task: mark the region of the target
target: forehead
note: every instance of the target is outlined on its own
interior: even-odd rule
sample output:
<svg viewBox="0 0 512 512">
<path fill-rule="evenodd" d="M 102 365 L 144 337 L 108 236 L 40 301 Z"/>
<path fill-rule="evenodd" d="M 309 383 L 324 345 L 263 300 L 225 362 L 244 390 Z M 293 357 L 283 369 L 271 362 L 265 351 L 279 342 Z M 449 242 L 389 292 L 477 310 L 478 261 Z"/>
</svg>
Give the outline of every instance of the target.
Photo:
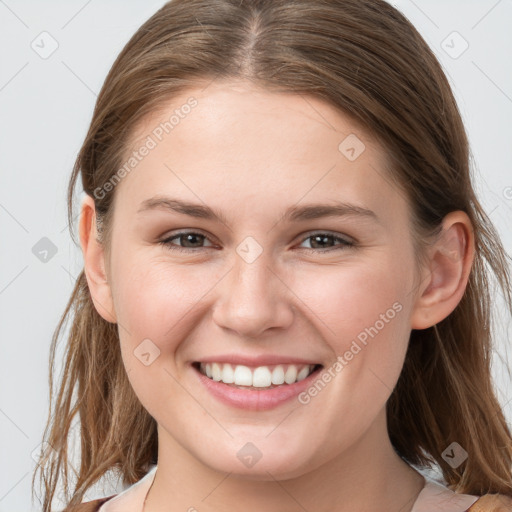
<svg viewBox="0 0 512 512">
<path fill-rule="evenodd" d="M 232 206 L 240 211 L 247 207 L 262 206 L 261 201 L 284 203 L 284 208 L 305 198 L 316 201 L 328 198 L 372 203 L 375 209 L 385 209 L 386 202 L 397 193 L 384 169 L 387 159 L 386 153 L 373 137 L 352 119 L 320 99 L 298 94 L 267 91 L 246 82 L 214 82 L 208 85 L 188 89 L 165 103 L 136 126 L 124 161 L 144 146 L 151 146 L 119 185 L 116 195 L 123 189 L 121 201 L 129 201 L 135 210 L 143 200 L 157 193 L 169 192 L 173 196 L 202 201 L 223 210 Z"/>
<path fill-rule="evenodd" d="M 159 143 L 175 139 L 182 144 L 190 145 L 201 139 L 203 151 L 209 147 L 208 140 L 217 145 L 217 137 L 224 137 L 228 132 L 230 136 L 219 150 L 226 152 L 232 148 L 232 140 L 238 149 L 245 139 L 253 146 L 257 143 L 256 136 L 266 147 L 270 143 L 272 148 L 280 148 L 284 142 L 297 152 L 304 146 L 303 142 L 311 138 L 332 136 L 325 140 L 326 144 L 336 142 L 339 138 L 355 132 L 369 144 L 373 146 L 373 151 L 385 153 L 370 133 L 366 132 L 358 122 L 324 101 L 315 97 L 287 92 L 276 92 L 261 88 L 246 81 L 214 82 L 208 85 L 188 89 L 169 100 L 162 102 L 158 110 L 147 116 L 135 128 L 129 142 L 132 149 L 149 134 Z M 337 150 L 338 143 L 332 149 Z M 202 133 L 208 136 L 201 138 Z"/>
</svg>

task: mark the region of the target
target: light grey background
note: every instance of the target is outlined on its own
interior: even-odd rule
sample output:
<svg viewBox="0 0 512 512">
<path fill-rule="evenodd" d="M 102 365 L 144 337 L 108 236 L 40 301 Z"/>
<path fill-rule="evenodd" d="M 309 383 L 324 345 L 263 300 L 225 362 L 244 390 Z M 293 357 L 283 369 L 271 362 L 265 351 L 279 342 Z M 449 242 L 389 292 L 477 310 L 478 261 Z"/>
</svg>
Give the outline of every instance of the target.
<svg viewBox="0 0 512 512">
<path fill-rule="evenodd" d="M 50 340 L 82 265 L 81 251 L 73 245 L 68 234 L 65 201 L 67 183 L 75 157 L 88 128 L 97 94 L 115 57 L 138 27 L 165 2 L 153 0 L 100 2 L 96 0 L 46 1 L 0 0 L 0 156 L 1 160 L 0 213 L 1 256 L 0 277 L 1 344 L 0 361 L 0 512 L 24 512 L 41 509 L 30 501 L 30 483 L 35 464 L 30 455 L 40 444 L 48 406 L 48 361 Z M 488 213 L 501 234 L 507 251 L 511 254 L 512 242 L 512 35 L 512 0 L 506 0 L 420 0 L 401 0 L 393 3 L 414 23 L 438 56 L 450 79 L 468 130 L 477 173 L 477 189 Z M 512 364 L 507 350 L 511 337 L 511 326 L 509 320 L 500 327 L 494 370 L 498 394 L 510 423 L 512 392 L 511 379 L 505 370 L 504 363 Z M 46 262 L 40 260 L 32 250 L 45 236 L 55 245 L 56 254 L 48 253 Z M 123 489 L 109 486 L 88 492 L 89 499 Z M 50 55 L 44 54 L 57 44 L 58 48 Z M 498 310 L 504 306 L 497 300 Z"/>
</svg>

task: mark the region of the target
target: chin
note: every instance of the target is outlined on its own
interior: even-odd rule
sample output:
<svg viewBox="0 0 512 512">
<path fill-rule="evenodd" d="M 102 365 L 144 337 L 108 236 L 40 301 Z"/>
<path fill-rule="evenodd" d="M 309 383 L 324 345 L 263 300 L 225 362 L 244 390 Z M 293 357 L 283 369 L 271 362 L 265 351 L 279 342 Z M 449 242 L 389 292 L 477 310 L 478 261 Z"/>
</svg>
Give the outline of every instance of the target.
<svg viewBox="0 0 512 512">
<path fill-rule="evenodd" d="M 260 443 L 261 449 L 256 448 L 256 444 L 248 442 L 234 448 L 228 446 L 224 448 L 220 447 L 216 450 L 201 454 L 195 455 L 204 464 L 217 471 L 230 474 L 244 480 L 265 481 L 274 479 L 283 480 L 295 478 L 305 474 L 312 469 L 311 460 L 302 452 L 296 450 L 293 454 L 289 451 L 284 451 L 282 446 L 270 446 L 268 442 L 264 448 Z"/>
</svg>

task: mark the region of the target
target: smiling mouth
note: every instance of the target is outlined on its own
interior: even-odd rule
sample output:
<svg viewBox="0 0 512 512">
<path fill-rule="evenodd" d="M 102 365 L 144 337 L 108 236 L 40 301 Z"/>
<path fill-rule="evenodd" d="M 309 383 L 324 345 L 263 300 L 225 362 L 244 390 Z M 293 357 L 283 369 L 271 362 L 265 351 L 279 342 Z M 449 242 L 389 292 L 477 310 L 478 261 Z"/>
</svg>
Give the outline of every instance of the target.
<svg viewBox="0 0 512 512">
<path fill-rule="evenodd" d="M 265 366 L 253 367 L 242 365 L 233 365 L 229 363 L 207 363 L 195 362 L 192 366 L 203 375 L 214 381 L 222 383 L 232 387 L 248 390 L 265 390 L 283 386 L 287 386 L 303 380 L 321 369 L 324 365 L 318 364 L 282 364 Z"/>
</svg>

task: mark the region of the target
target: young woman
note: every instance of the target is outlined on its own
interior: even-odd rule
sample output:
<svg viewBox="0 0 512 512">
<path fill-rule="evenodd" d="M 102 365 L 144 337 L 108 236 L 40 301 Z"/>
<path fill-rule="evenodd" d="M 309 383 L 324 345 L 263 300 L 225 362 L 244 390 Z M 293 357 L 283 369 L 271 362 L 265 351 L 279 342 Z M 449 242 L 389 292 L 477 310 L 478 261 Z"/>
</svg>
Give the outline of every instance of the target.
<svg viewBox="0 0 512 512">
<path fill-rule="evenodd" d="M 470 177 L 468 143 L 457 105 L 441 67 L 422 37 L 398 11 L 382 0 L 172 0 L 140 27 L 116 60 L 99 95 L 92 122 L 69 183 L 69 216 L 73 215 L 73 190 L 79 177 L 84 190 L 79 231 L 85 266 L 53 339 L 52 354 L 65 321 L 73 313 L 62 382 L 52 402 L 41 463 L 45 489 L 43 511 L 50 512 L 59 474 L 69 489 L 67 445 L 73 418 L 80 419 L 81 462 L 66 511 L 134 512 L 247 510 L 252 511 L 446 511 L 512 510 L 512 438 L 492 385 L 490 359 L 492 344 L 491 277 L 496 277 L 512 312 L 508 260 L 498 236 L 475 195 Z M 83 503 L 86 491 L 111 469 L 120 475 L 127 489 L 117 495 Z M 445 483 L 426 477 L 418 470 L 438 465 Z"/>
</svg>

